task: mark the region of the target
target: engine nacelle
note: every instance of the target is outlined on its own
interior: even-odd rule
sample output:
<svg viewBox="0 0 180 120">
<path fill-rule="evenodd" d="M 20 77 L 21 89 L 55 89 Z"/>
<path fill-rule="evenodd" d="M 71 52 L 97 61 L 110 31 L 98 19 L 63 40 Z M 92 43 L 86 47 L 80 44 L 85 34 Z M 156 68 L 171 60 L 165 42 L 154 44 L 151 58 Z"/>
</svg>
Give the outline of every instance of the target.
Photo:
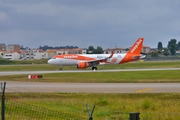
<svg viewBox="0 0 180 120">
<path fill-rule="evenodd" d="M 83 68 L 81 69 L 85 68 L 88 68 L 89 66 L 88 62 L 79 62 L 77 66 L 77 68 Z"/>
</svg>

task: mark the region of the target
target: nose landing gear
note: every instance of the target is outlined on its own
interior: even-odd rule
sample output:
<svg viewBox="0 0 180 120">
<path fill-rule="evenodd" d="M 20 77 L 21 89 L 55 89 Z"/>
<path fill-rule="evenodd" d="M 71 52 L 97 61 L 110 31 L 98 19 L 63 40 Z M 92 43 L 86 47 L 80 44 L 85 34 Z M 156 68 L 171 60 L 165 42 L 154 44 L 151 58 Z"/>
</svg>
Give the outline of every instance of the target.
<svg viewBox="0 0 180 120">
<path fill-rule="evenodd" d="M 97 67 L 94 67 L 93 65 L 92 70 L 97 70 Z"/>
<path fill-rule="evenodd" d="M 62 64 L 60 67 L 60 71 L 64 70 L 62 68 Z"/>
</svg>

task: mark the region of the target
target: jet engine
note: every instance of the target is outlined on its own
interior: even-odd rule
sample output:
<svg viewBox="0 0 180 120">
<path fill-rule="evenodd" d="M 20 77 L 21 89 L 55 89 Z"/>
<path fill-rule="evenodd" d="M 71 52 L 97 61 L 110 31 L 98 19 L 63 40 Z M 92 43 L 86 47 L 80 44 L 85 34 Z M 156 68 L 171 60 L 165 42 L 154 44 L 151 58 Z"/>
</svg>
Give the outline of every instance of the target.
<svg viewBox="0 0 180 120">
<path fill-rule="evenodd" d="M 77 66 L 77 68 L 85 68 L 89 67 L 89 66 L 88 62 L 79 62 Z"/>
</svg>

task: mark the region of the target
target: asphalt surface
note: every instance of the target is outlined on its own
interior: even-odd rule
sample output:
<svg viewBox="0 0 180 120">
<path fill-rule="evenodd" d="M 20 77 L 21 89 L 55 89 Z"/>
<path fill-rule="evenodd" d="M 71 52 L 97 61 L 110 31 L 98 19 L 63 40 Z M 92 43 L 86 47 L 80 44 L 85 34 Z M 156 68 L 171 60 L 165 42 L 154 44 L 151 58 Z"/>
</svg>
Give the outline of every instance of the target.
<svg viewBox="0 0 180 120">
<path fill-rule="evenodd" d="M 7 82 L 6 83 L 6 92 L 52 92 L 79 93 L 169 93 L 180 92 L 180 83 L 53 83 L 35 82 L 13 82 L 9 81 Z"/>
<path fill-rule="evenodd" d="M 175 92 L 179 93 L 180 91 L 180 83 L 55 83 L 35 82 L 21 82 L 7 81 L 6 84 L 6 92 L 58 92 L 75 93 L 79 92 L 88 93 L 166 93 L 171 93 Z M 126 69 L 106 70 L 100 70 L 96 71 L 88 70 L 78 70 L 58 71 L 16 71 L 4 72 L 0 72 L 0 76 L 8 75 L 27 74 L 39 74 L 54 73 L 73 72 L 107 72 L 126 71 L 148 71 L 153 70 L 151 71 L 158 70 L 180 70 L 180 68 L 154 68 L 152 69 Z M 1 81 L 2 83 L 6 81 Z"/>
</svg>

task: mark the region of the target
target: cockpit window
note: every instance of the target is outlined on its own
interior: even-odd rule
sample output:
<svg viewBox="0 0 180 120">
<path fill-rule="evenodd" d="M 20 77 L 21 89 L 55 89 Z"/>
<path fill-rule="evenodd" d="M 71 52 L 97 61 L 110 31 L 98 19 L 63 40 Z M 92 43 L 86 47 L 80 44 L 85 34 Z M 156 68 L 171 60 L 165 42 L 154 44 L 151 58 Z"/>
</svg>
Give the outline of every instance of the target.
<svg viewBox="0 0 180 120">
<path fill-rule="evenodd" d="M 56 59 L 54 56 L 52 59 Z"/>
</svg>

